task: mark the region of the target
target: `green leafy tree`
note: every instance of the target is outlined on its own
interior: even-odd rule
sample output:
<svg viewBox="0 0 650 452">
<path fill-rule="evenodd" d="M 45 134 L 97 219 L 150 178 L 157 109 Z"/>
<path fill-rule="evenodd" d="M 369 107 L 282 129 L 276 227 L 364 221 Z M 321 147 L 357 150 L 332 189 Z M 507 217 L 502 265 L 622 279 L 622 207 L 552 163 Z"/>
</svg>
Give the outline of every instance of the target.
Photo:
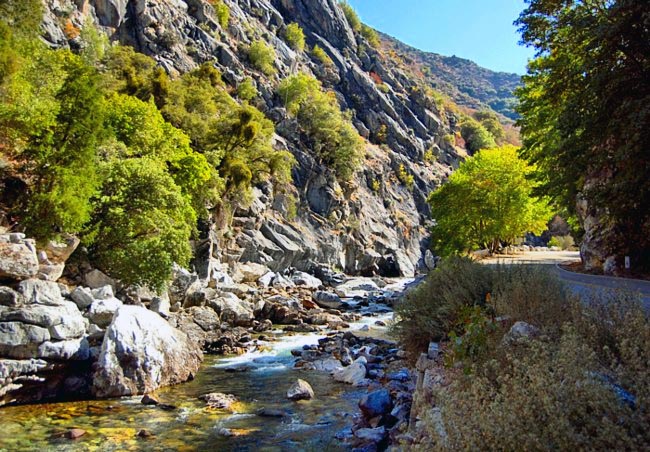
<svg viewBox="0 0 650 452">
<path fill-rule="evenodd" d="M 92 258 L 103 270 L 127 284 L 142 284 L 160 290 L 171 277 L 172 264 L 187 265 L 191 256 L 190 239 L 196 225 L 196 215 L 189 202 L 161 162 L 152 158 L 142 157 L 115 161 L 107 165 L 103 184 L 89 235 L 92 242 L 90 249 Z"/>
<path fill-rule="evenodd" d="M 436 223 L 432 231 L 432 243 L 436 252 L 444 256 L 468 251 L 479 248 L 487 248 L 493 252 L 504 242 L 511 243 L 515 238 L 523 236 L 526 232 L 541 233 L 546 227 L 546 223 L 551 215 L 546 203 L 532 196 L 533 184 L 527 177 L 532 170 L 524 161 L 518 158 L 516 148 L 512 146 L 482 150 L 462 163 L 450 177 L 448 182 L 432 193 L 429 198 L 433 218 Z"/>
<path fill-rule="evenodd" d="M 473 115 L 476 120 L 492 135 L 497 144 L 502 144 L 506 137 L 505 131 L 497 115 L 494 111 L 488 110 L 482 110 L 477 112 Z"/>
<path fill-rule="evenodd" d="M 286 41 L 292 49 L 301 52 L 305 49 L 305 36 L 303 31 L 301 27 L 296 23 L 290 23 L 286 28 L 284 33 L 284 37 Z"/>
<path fill-rule="evenodd" d="M 477 152 L 482 149 L 492 148 L 496 146 L 496 142 L 493 136 L 482 124 L 470 117 L 466 117 L 460 126 L 461 136 L 465 141 L 467 150 L 472 154 Z"/>
<path fill-rule="evenodd" d="M 630 254 L 634 265 L 650 268 L 650 182 L 648 175 L 650 140 L 650 50 L 650 3 L 646 1 L 625 0 L 564 1 L 532 0 L 518 20 L 524 43 L 536 48 L 537 58 L 529 63 L 527 75 L 523 78 L 524 86 L 519 90 L 523 156 L 536 165 L 536 179 L 541 182 L 541 191 L 552 197 L 557 204 L 575 214 L 581 199 L 603 214 L 599 224 L 608 224 L 608 237 L 603 237 L 599 245 L 611 247 L 611 252 L 619 257 Z"/>
<path fill-rule="evenodd" d="M 277 57 L 274 48 L 259 39 L 252 42 L 249 49 L 249 58 L 254 67 L 255 67 L 261 71 L 266 75 L 271 75 L 275 74 L 276 70 L 274 66 L 274 63 Z"/>
<path fill-rule="evenodd" d="M 323 162 L 331 167 L 340 179 L 348 181 L 361 164 L 363 157 L 363 141 L 349 119 L 341 112 L 340 107 L 334 93 L 323 91 L 320 83 L 317 79 L 305 74 L 297 74 L 284 80 L 279 87 L 278 93 L 285 103 L 290 114 L 296 117 L 308 140 L 311 148 L 314 152 Z"/>
</svg>

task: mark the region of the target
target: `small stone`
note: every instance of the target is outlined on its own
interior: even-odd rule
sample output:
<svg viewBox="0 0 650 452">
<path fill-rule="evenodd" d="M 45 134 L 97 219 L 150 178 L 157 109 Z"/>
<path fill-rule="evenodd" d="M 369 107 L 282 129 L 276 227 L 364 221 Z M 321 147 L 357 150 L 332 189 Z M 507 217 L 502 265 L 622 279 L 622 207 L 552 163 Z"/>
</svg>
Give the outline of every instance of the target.
<svg viewBox="0 0 650 452">
<path fill-rule="evenodd" d="M 65 435 L 67 439 L 75 440 L 81 437 L 86 434 L 86 431 L 82 429 L 74 428 L 69 430 L 68 430 Z"/>
<path fill-rule="evenodd" d="M 145 429 L 140 429 L 142 430 L 138 431 L 137 436 L 141 438 L 146 438 L 153 437 L 154 435 L 153 433 Z"/>
<path fill-rule="evenodd" d="M 178 408 L 174 405 L 166 404 L 158 404 L 157 407 L 165 411 L 173 411 L 177 409 Z"/>
<path fill-rule="evenodd" d="M 439 355 L 440 351 L 439 343 L 435 342 L 430 342 L 428 348 L 427 355 L 429 359 L 437 359 Z"/>
<path fill-rule="evenodd" d="M 141 404 L 146 405 L 158 405 L 159 403 L 159 401 L 155 398 L 154 397 L 147 394 L 145 394 L 142 398 L 141 400 Z"/>
<path fill-rule="evenodd" d="M 200 396 L 199 399 L 205 401 L 207 405 L 211 408 L 216 409 L 223 409 L 228 410 L 238 400 L 234 395 L 221 393 L 210 393 Z"/>
<path fill-rule="evenodd" d="M 288 416 L 288 412 L 284 410 L 280 409 L 266 408 L 262 408 L 256 412 L 257 415 L 261 417 L 284 417 Z"/>
<path fill-rule="evenodd" d="M 387 389 L 381 389 L 365 395 L 359 402 L 359 406 L 364 416 L 368 419 L 383 415 L 390 412 L 392 408 L 392 403 L 390 393 Z"/>
<path fill-rule="evenodd" d="M 304 380 L 298 379 L 290 388 L 287 392 L 287 398 L 294 401 L 303 400 L 309 400 L 314 398 L 314 392 L 310 384 Z"/>
</svg>

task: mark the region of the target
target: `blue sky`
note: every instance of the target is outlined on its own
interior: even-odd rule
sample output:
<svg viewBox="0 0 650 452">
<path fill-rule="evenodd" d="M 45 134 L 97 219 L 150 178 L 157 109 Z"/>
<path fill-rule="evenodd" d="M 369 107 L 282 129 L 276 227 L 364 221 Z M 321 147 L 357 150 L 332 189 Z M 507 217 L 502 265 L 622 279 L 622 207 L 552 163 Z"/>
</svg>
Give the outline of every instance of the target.
<svg viewBox="0 0 650 452">
<path fill-rule="evenodd" d="M 484 67 L 494 70 L 524 74 L 527 60 L 533 56 L 533 49 L 517 45 L 520 38 L 513 23 L 525 6 L 524 0 L 348 0 L 358 13 L 363 22 L 416 48 L 449 56 L 454 55 L 472 60 Z"/>
</svg>

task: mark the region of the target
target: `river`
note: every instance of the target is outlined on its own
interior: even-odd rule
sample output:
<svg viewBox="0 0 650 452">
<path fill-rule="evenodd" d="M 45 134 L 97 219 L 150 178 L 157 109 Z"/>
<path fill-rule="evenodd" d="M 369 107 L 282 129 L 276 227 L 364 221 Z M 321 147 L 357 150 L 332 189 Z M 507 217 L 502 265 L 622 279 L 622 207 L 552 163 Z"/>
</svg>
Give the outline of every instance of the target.
<svg viewBox="0 0 650 452">
<path fill-rule="evenodd" d="M 336 382 L 327 373 L 294 369 L 291 350 L 315 343 L 328 332 L 290 335 L 276 329 L 274 341 L 259 342 L 257 349 L 236 357 L 207 356 L 195 380 L 179 385 L 161 389 L 154 394 L 161 403 L 175 406 L 168 411 L 158 406 L 146 406 L 140 403 L 141 396 L 107 400 L 94 400 L 2 407 L 0 451 L 74 451 L 171 450 L 186 451 L 203 450 L 226 451 L 342 450 L 349 448 L 336 439 L 337 434 L 352 424 L 352 415 L 358 411 L 357 404 L 365 390 Z M 209 392 L 233 393 L 239 400 L 232 412 L 209 409 L 198 397 Z M 373 325 L 376 320 L 389 321 L 393 313 L 375 313 L 350 326 L 350 330 L 371 329 L 363 334 L 384 337 L 387 329 Z M 286 398 L 286 391 L 298 378 L 308 381 L 314 389 L 315 399 L 308 401 L 292 402 Z M 263 417 L 256 414 L 262 408 L 286 411 L 285 417 Z M 84 429 L 87 434 L 74 441 L 61 436 L 72 428 Z M 143 429 L 153 435 L 142 439 L 136 435 Z"/>
</svg>

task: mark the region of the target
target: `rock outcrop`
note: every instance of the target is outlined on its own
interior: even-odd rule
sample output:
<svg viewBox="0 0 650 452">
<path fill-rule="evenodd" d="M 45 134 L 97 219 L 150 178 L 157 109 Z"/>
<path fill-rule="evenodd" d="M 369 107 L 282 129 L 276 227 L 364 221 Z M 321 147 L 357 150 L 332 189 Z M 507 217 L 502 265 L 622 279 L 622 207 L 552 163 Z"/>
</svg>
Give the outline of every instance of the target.
<svg viewBox="0 0 650 452">
<path fill-rule="evenodd" d="M 98 397 L 115 397 L 139 394 L 152 391 L 162 386 L 176 384 L 192 379 L 198 369 L 202 359 L 202 353 L 197 344 L 191 342 L 186 334 L 172 327 L 158 315 L 144 308 L 135 306 L 122 306 L 117 311 L 106 333 L 93 377 L 93 394 Z"/>
</svg>

